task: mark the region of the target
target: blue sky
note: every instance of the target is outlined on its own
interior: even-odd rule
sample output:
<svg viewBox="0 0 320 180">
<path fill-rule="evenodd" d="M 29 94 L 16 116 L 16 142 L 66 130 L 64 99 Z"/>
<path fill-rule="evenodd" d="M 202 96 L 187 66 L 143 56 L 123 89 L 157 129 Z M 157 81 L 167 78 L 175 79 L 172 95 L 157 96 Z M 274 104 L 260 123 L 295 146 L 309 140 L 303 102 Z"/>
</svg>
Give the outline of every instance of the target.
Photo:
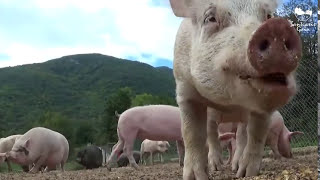
<svg viewBox="0 0 320 180">
<path fill-rule="evenodd" d="M 67 55 L 83 53 L 98 53 L 115 56 L 121 58 L 131 58 L 131 60 L 138 60 L 154 66 L 164 65 L 172 67 L 173 50 L 175 35 L 181 21 L 181 19 L 174 16 L 170 8 L 169 0 L 160 1 L 158 0 L 97 0 L 83 1 L 73 0 L 57 0 L 53 1 L 41 0 L 0 0 L 0 67 L 13 66 L 17 65 L 41 62 Z"/>
<path fill-rule="evenodd" d="M 147 63 L 154 66 L 167 66 L 172 68 L 173 49 L 176 33 L 181 21 L 181 19 L 174 16 L 169 5 L 169 0 L 94 0 L 87 1 L 71 0 L 0 0 L 0 67 L 12 66 L 24 64 L 37 63 L 67 55 L 87 53 L 99 53 L 132 60 L 136 60 Z"/>
</svg>

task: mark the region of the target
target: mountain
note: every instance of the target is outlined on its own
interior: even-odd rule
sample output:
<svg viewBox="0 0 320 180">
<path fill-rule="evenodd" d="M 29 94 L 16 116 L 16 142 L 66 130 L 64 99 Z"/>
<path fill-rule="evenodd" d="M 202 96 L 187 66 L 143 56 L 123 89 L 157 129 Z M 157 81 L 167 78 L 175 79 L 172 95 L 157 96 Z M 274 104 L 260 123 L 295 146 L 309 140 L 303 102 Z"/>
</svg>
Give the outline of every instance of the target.
<svg viewBox="0 0 320 180">
<path fill-rule="evenodd" d="M 154 95 L 174 97 L 175 93 L 175 83 L 172 69 L 165 67 L 161 67 L 155 68 L 147 64 L 113 57 L 100 54 L 80 54 L 61 57 L 42 63 L 3 68 L 0 69 L 0 122 L 3 129 L 13 128 L 14 129 L 22 129 L 30 121 L 35 121 L 46 110 L 62 113 L 69 118 L 79 121 L 97 118 L 103 111 L 106 98 L 120 88 L 125 87 L 130 87 L 136 94 L 147 93 Z"/>
</svg>

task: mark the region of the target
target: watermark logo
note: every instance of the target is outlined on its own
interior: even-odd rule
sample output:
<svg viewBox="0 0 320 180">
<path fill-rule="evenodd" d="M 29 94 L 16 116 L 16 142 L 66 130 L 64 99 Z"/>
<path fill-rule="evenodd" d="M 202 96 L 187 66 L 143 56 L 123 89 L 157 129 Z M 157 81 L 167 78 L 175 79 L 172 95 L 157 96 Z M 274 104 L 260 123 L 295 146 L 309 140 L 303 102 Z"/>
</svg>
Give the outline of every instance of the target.
<svg viewBox="0 0 320 180">
<path fill-rule="evenodd" d="M 317 27 L 317 22 L 308 21 L 312 18 L 313 14 L 313 12 L 311 6 L 307 4 L 303 3 L 302 3 L 298 5 L 292 10 L 295 12 L 293 12 L 298 21 L 297 23 L 292 22 L 294 21 L 289 20 L 289 21 L 293 27 L 294 26 L 298 32 L 310 32 L 312 28 L 310 27 Z M 318 11 L 318 15 L 319 13 L 320 11 Z"/>
<path fill-rule="evenodd" d="M 294 13 L 297 19 L 302 22 L 308 21 L 312 16 L 312 9 L 308 4 L 302 3 L 300 4 L 294 9 Z"/>
</svg>

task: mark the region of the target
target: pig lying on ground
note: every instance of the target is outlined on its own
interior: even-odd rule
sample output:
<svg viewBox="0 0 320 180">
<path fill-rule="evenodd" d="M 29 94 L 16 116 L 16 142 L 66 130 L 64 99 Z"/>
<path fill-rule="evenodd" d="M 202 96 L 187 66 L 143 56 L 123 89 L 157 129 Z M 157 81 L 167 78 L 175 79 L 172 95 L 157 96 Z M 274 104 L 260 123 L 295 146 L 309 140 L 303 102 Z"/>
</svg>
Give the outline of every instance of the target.
<svg viewBox="0 0 320 180">
<path fill-rule="evenodd" d="M 292 152 L 290 144 L 291 140 L 294 135 L 305 134 L 302 132 L 298 131 L 290 132 L 286 126 L 285 126 L 283 118 L 279 111 L 276 111 L 272 114 L 271 119 L 271 124 L 269 128 L 267 137 L 266 141 L 266 145 L 270 147 L 274 155 L 275 160 L 276 159 L 280 159 L 281 157 L 288 158 L 292 158 Z M 235 140 L 236 142 L 235 135 L 236 129 L 233 128 L 237 126 L 237 123 L 220 123 L 218 129 L 219 127 L 219 134 L 223 136 L 224 140 L 228 147 L 231 146 L 233 150 L 233 151 L 229 152 L 229 159 L 233 157 L 234 153 L 234 150 L 236 147 Z M 231 135 L 227 138 L 225 133 L 231 133 L 229 132 L 233 132 L 233 136 Z"/>
<path fill-rule="evenodd" d="M 107 164 L 108 169 L 111 170 L 110 166 L 108 164 L 112 162 L 110 161 L 119 154 L 122 149 L 127 156 L 129 160 L 131 166 L 137 169 L 138 166 L 133 157 L 132 151 L 134 142 L 136 138 L 143 140 L 147 139 L 157 141 L 177 141 L 180 166 L 183 166 L 183 162 L 184 148 L 181 131 L 181 127 L 180 112 L 178 107 L 171 106 L 167 105 L 149 105 L 147 106 L 140 106 L 129 109 L 122 113 L 119 118 L 117 130 L 118 138 L 118 142 L 113 146 L 111 155 L 108 160 Z"/>
<path fill-rule="evenodd" d="M 89 145 L 81 150 L 77 153 L 77 157 L 76 161 L 80 164 L 86 167 L 86 169 L 89 169 L 98 168 L 102 166 L 103 166 L 104 161 L 104 157 L 106 157 L 107 156 L 105 150 L 97 146 L 93 145 Z"/>
<path fill-rule="evenodd" d="M 219 118 L 221 122 L 248 121 L 248 137 L 246 137 L 246 131 L 243 126 L 237 128 L 237 148 L 232 163 L 232 169 L 237 172 L 236 177 L 253 176 L 259 173 L 268 128 L 272 112 L 288 103 L 291 98 L 296 94 L 297 88 L 294 74 L 301 58 L 302 48 L 301 40 L 295 28 L 284 18 L 273 18 L 272 14 L 276 9 L 279 3 L 275 0 L 238 0 L 234 1 L 202 0 L 169 0 L 174 13 L 178 17 L 184 17 L 177 33 L 174 50 L 174 63 L 173 67 L 176 86 L 177 102 L 180 108 L 182 123 L 182 131 L 185 148 L 185 153 L 183 173 L 183 179 L 208 179 L 208 154 L 203 150 L 208 136 L 209 152 L 209 163 L 214 170 L 221 170 L 222 158 L 222 151 L 218 141 L 217 122 L 213 121 L 207 121 L 207 111 L 215 117 Z"/>
<path fill-rule="evenodd" d="M 40 127 L 36 127 L 31 129 L 19 138 L 15 143 L 11 151 L 6 153 L 6 157 L 11 161 L 18 164 L 23 165 L 32 165 L 34 162 L 34 165 L 30 171 L 32 173 L 38 173 L 41 166 L 46 166 L 45 173 L 51 170 L 55 170 L 59 165 L 64 172 L 64 164 L 66 163 L 69 153 L 69 145 L 67 139 L 63 135 L 59 133 L 46 128 Z"/>
<path fill-rule="evenodd" d="M 145 139 L 141 144 L 141 148 L 140 152 L 141 156 L 140 161 L 141 159 L 141 163 L 145 163 L 145 165 L 147 164 L 146 160 L 149 156 L 150 154 L 150 159 L 151 165 L 153 165 L 154 159 L 153 160 L 153 155 L 158 153 L 160 156 L 160 162 L 164 161 L 163 160 L 162 154 L 165 152 L 167 152 L 170 145 L 168 141 L 154 141 L 147 139 Z"/>
<path fill-rule="evenodd" d="M 12 170 L 10 163 L 10 161 L 5 157 L 5 153 L 11 151 L 12 148 L 16 140 L 22 136 L 23 135 L 12 135 L 5 138 L 1 138 L 0 141 L 0 153 L 2 156 L 0 155 L 0 164 L 6 161 L 8 167 L 8 171 L 11 172 Z M 25 170 L 25 172 L 29 171 L 29 167 L 27 166 L 21 166 L 24 172 Z"/>
<path fill-rule="evenodd" d="M 121 153 L 118 157 L 117 161 L 118 167 L 126 167 L 129 163 L 129 161 L 125 153 Z M 133 157 L 136 163 L 138 164 L 140 161 L 140 159 L 141 155 L 139 151 L 133 151 Z"/>
</svg>

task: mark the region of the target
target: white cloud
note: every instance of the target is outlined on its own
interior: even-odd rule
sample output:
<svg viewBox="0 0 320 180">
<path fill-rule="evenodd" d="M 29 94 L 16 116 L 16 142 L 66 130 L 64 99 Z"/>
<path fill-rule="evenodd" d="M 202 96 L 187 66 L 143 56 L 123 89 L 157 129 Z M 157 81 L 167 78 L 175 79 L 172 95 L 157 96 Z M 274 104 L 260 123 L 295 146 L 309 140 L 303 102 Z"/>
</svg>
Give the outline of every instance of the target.
<svg viewBox="0 0 320 180">
<path fill-rule="evenodd" d="M 179 26 L 181 19 L 175 17 L 172 12 L 169 6 L 165 7 L 161 6 L 152 6 L 150 0 L 141 0 L 137 1 L 127 0 L 92 0 L 88 1 L 68 0 L 59 0 L 51 1 L 37 0 L 21 1 L 14 0 L 10 1 L 4 1 L 6 6 L 10 7 L 31 8 L 44 19 L 49 18 L 47 26 L 49 26 L 50 31 L 53 32 L 63 29 L 69 29 L 67 36 L 78 36 L 70 40 L 85 38 L 86 35 L 86 41 L 80 41 L 70 45 L 57 44 L 53 43 L 54 38 L 45 36 L 41 41 L 45 41 L 49 45 L 44 46 L 29 40 L 33 38 L 26 38 L 30 41 L 22 40 L 14 40 L 14 35 L 10 38 L 11 29 L 0 28 L 0 38 L 4 36 L 1 32 L 6 32 L 4 42 L 1 46 L 0 53 L 8 55 L 10 58 L 6 61 L 0 61 L 0 67 L 19 65 L 29 63 L 42 62 L 51 59 L 67 55 L 83 53 L 100 53 L 115 56 L 121 58 L 131 56 L 140 57 L 138 60 L 151 64 L 155 61 L 153 57 L 160 57 L 172 60 L 175 35 Z M 76 9 L 79 14 L 83 17 L 89 17 L 83 22 L 75 16 L 70 19 L 70 17 L 61 17 L 61 12 L 71 12 Z M 153 58 L 145 58 L 141 57 L 142 53 L 152 54 Z M 36 38 L 40 36 L 38 32 L 34 34 L 25 34 L 25 36 L 30 36 Z M 68 25 L 75 18 L 77 29 L 73 29 L 75 24 Z M 35 29 L 45 24 L 34 24 Z M 82 26 L 86 30 L 82 33 L 75 33 L 82 30 Z M 46 28 L 39 33 L 45 33 Z M 100 38 L 98 44 L 96 37 Z M 72 16 L 72 13 L 70 13 L 66 16 Z M 67 23 L 63 23 L 59 21 L 66 21 Z M 64 37 L 64 39 L 69 39 L 69 37 Z"/>
</svg>

